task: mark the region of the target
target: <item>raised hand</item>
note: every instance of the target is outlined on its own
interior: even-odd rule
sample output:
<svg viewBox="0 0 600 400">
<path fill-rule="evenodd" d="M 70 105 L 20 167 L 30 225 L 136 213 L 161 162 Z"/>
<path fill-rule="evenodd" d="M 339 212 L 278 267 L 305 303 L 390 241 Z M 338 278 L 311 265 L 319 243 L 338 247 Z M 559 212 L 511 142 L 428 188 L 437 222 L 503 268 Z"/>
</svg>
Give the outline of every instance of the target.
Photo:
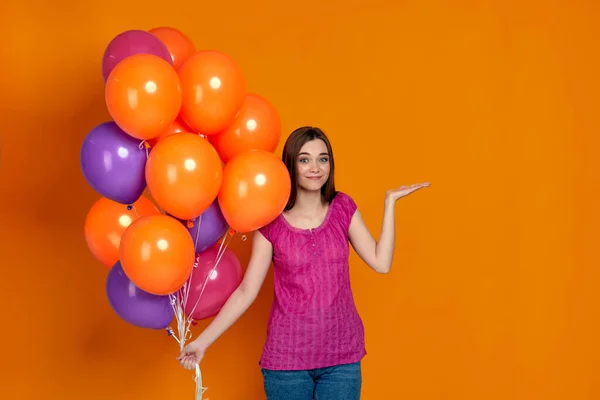
<svg viewBox="0 0 600 400">
<path fill-rule="evenodd" d="M 388 190 L 386 194 L 386 200 L 395 201 L 412 193 L 416 191 L 430 186 L 429 181 L 424 183 L 420 183 L 407 186 L 402 186 L 396 189 Z"/>
</svg>

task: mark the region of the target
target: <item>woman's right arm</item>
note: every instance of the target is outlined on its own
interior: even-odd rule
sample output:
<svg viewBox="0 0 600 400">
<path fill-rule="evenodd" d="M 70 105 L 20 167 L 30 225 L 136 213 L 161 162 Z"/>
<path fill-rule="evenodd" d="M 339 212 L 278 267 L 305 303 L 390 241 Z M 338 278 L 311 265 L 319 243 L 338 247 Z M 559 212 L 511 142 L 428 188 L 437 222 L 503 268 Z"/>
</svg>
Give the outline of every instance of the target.
<svg viewBox="0 0 600 400">
<path fill-rule="evenodd" d="M 237 321 L 255 300 L 268 272 L 272 260 L 273 252 L 272 244 L 258 231 L 254 231 L 252 249 L 250 260 L 245 274 L 241 283 L 228 299 L 214 319 L 200 335 L 184 349 L 184 353 L 180 356 L 180 360 L 186 357 L 186 353 L 195 358 L 201 358 L 205 350 L 225 332 L 233 323 Z M 200 359 L 197 360 L 188 360 L 197 363 Z"/>
</svg>

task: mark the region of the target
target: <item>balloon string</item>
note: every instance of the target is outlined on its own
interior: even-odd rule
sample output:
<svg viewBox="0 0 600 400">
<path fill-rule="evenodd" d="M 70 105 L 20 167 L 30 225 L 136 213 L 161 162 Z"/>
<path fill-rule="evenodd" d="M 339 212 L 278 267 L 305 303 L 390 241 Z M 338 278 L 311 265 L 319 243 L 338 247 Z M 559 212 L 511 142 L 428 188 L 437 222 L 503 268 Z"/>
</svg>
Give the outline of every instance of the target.
<svg viewBox="0 0 600 400">
<path fill-rule="evenodd" d="M 192 316 L 199 303 L 208 282 L 208 281 L 216 269 L 227 248 L 229 236 L 225 235 L 220 245 L 214 265 L 207 276 L 200 293 L 192 309 L 186 319 L 185 310 L 191 288 L 191 275 L 183 286 L 178 292 L 177 295 L 170 295 L 171 300 L 171 304 L 174 310 L 178 331 L 178 341 L 182 350 L 185 345 L 185 341 L 191 334 L 191 326 L 193 322 L 193 318 Z M 194 269 L 193 267 L 192 274 Z"/>
<path fill-rule="evenodd" d="M 199 239 L 200 231 L 202 220 L 202 215 L 204 214 L 200 214 L 196 219 L 197 228 L 195 242 L 195 248 L 197 248 L 198 241 Z"/>
<path fill-rule="evenodd" d="M 202 376 L 199 364 L 196 364 L 195 375 L 196 391 L 195 400 L 202 400 L 204 392 L 208 389 L 204 387 L 202 385 Z"/>
<path fill-rule="evenodd" d="M 185 307 L 189 296 L 190 288 L 192 280 L 192 277 L 197 266 L 197 258 L 196 256 L 192 270 L 189 277 L 183 286 L 184 290 L 184 298 L 183 303 Z M 202 213 L 196 219 L 197 229 L 195 239 L 194 249 L 196 249 L 198 244 L 200 233 L 201 226 L 202 222 Z"/>
<path fill-rule="evenodd" d="M 208 281 L 218 266 L 228 246 L 230 240 L 232 236 L 231 232 L 227 232 L 223 237 L 218 250 L 214 265 L 207 275 L 199 295 L 194 306 L 186 318 L 185 309 L 191 287 L 191 278 L 193 271 L 197 266 L 196 261 L 189 278 L 180 290 L 175 294 L 169 295 L 174 312 L 177 325 L 177 333 L 176 335 L 170 327 L 166 329 L 172 337 L 176 340 L 180 348 L 180 352 L 183 352 L 187 340 L 192 337 L 191 328 L 193 321 L 192 316 L 202 297 Z M 197 363 L 195 374 L 196 391 L 195 400 L 203 400 L 203 393 L 208 389 L 202 386 L 202 377 L 199 365 Z M 200 226 L 198 226 L 198 231 L 196 237 L 196 245 L 198 239 Z M 202 223 L 200 215 L 198 223 Z"/>
<path fill-rule="evenodd" d="M 180 352 L 183 352 L 188 334 L 183 331 L 188 329 L 185 325 L 184 308 L 180 300 L 182 296 L 176 296 L 171 293 L 170 297 L 172 305 L 175 311 L 175 318 L 176 316 L 178 334 L 176 335 L 170 327 L 166 329 L 172 337 L 176 340 L 180 348 Z M 194 381 L 196 386 L 195 391 L 195 400 L 203 400 L 203 394 L 208 389 L 202 386 L 202 376 L 199 364 L 196 364 Z"/>
<path fill-rule="evenodd" d="M 185 331 L 185 324 L 184 311 L 181 302 L 181 295 L 169 294 L 170 299 L 174 312 L 177 325 L 177 334 L 175 334 L 171 328 L 167 328 L 167 330 L 174 339 L 178 342 L 181 352 L 185 346 L 186 338 Z"/>
<path fill-rule="evenodd" d="M 202 296 L 208 281 L 216 269 L 226 250 L 228 246 L 230 240 L 233 235 L 228 232 L 224 236 L 221 242 L 217 255 L 214 266 L 213 267 L 207 276 L 204 283 L 199 296 L 188 318 L 188 323 L 185 330 L 190 330 L 190 325 L 193 320 L 192 316 Z M 196 365 L 196 375 L 195 379 L 196 385 L 196 393 L 195 400 L 202 400 L 204 392 L 208 389 L 202 386 L 202 377 L 200 368 L 198 363 Z"/>
<path fill-rule="evenodd" d="M 209 280 L 212 276 L 219 264 L 228 246 L 231 235 L 225 234 L 221 242 L 214 265 L 207 275 L 206 277 L 199 295 L 192 309 L 189 314 L 189 318 L 187 328 L 189 329 L 193 321 L 192 315 L 197 307 L 203 294 Z"/>
<path fill-rule="evenodd" d="M 164 215 L 166 214 L 165 212 L 160 205 L 157 200 L 153 197 L 151 192 L 149 188 L 147 186 L 143 194 L 145 195 L 146 199 L 147 199 L 157 208 L 160 213 L 160 214 Z"/>
<path fill-rule="evenodd" d="M 150 145 L 146 140 L 143 140 L 139 143 L 138 147 L 141 151 L 141 149 L 145 149 L 147 159 L 149 157 L 149 153 Z"/>
<path fill-rule="evenodd" d="M 136 208 L 133 204 L 129 204 L 128 206 L 127 204 L 127 209 L 129 210 L 133 210 L 135 213 L 137 218 L 139 218 L 140 217 L 138 212 Z"/>
</svg>

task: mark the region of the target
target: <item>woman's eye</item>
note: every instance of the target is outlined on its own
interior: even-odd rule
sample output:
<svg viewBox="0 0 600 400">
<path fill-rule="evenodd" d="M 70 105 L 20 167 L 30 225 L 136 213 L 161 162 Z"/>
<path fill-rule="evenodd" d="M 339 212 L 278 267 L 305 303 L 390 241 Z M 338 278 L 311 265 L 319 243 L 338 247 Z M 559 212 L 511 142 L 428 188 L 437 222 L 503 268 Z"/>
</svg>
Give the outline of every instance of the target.
<svg viewBox="0 0 600 400">
<path fill-rule="evenodd" d="M 321 158 L 321 162 L 325 163 L 328 162 L 328 158 Z"/>
</svg>

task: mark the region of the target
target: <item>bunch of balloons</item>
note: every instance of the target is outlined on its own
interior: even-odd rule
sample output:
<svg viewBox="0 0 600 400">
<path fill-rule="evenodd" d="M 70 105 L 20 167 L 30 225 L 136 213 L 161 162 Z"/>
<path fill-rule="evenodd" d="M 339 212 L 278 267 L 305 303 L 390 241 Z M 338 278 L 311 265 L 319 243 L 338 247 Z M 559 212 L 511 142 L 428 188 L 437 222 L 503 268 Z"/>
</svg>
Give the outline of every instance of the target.
<svg viewBox="0 0 600 400">
<path fill-rule="evenodd" d="M 166 329 L 180 311 L 186 315 L 180 325 L 214 316 L 242 280 L 242 270 L 238 258 L 225 244 L 234 232 L 248 233 L 268 224 L 282 212 L 290 194 L 290 179 L 285 165 L 273 153 L 281 137 L 281 120 L 275 107 L 262 96 L 247 91 L 245 78 L 239 65 L 227 55 L 215 50 L 197 50 L 190 38 L 175 28 L 161 27 L 149 31 L 131 30 L 120 33 L 107 45 L 102 62 L 106 104 L 112 119 L 96 126 L 85 136 L 80 153 L 81 168 L 89 185 L 101 196 L 90 209 L 85 220 L 84 235 L 91 253 L 109 269 L 106 282 L 107 297 L 114 311 L 127 322 L 142 328 Z"/>
</svg>

